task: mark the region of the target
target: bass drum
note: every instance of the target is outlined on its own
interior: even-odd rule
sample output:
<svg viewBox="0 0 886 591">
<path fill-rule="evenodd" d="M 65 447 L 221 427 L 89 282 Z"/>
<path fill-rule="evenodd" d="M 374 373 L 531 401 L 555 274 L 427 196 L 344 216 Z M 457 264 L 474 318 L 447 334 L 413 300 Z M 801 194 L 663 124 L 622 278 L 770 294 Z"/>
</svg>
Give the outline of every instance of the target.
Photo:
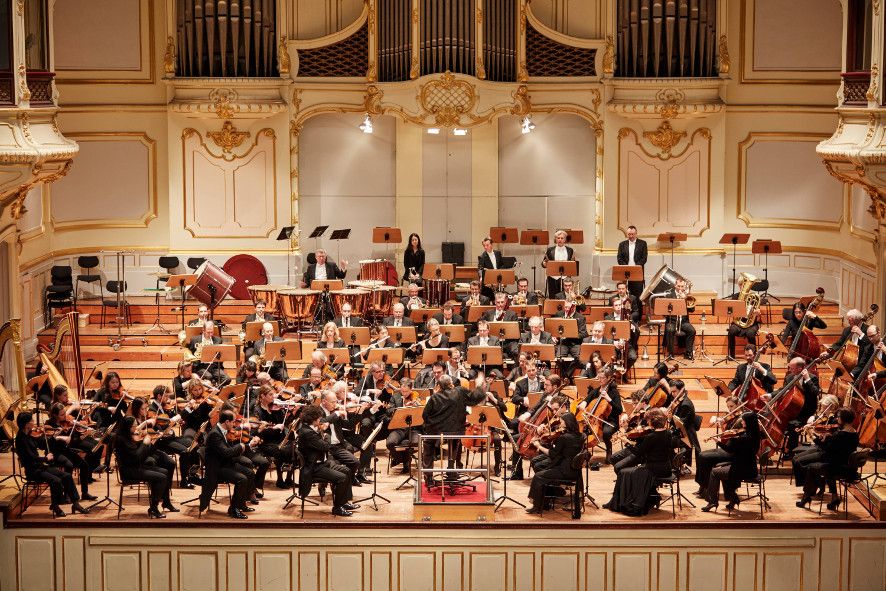
<svg viewBox="0 0 886 591">
<path fill-rule="evenodd" d="M 644 303 L 654 294 L 665 293 L 674 289 L 678 280 L 683 280 L 689 282 L 684 277 L 666 265 L 663 265 L 651 280 L 647 282 L 646 286 L 639 299 Z"/>
<path fill-rule="evenodd" d="M 223 264 L 223 270 L 235 279 L 235 282 L 231 289 L 231 294 L 233 298 L 241 300 L 250 300 L 251 296 L 248 288 L 253 285 L 265 285 L 269 282 L 266 270 L 262 262 L 255 257 L 247 254 L 241 254 L 230 258 Z"/>
<path fill-rule="evenodd" d="M 197 279 L 196 283 L 186 292 L 192 297 L 201 303 L 208 306 L 217 305 L 228 295 L 235 282 L 234 278 L 210 261 L 205 261 L 195 272 Z"/>
</svg>

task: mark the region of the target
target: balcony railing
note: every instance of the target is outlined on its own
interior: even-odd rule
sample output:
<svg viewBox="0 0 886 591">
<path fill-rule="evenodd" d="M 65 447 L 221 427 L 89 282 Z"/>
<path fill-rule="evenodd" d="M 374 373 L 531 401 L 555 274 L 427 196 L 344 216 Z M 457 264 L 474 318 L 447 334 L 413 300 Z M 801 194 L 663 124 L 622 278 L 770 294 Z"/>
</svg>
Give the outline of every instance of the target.
<svg viewBox="0 0 886 591">
<path fill-rule="evenodd" d="M 842 73 L 844 84 L 843 94 L 844 94 L 843 106 L 857 106 L 866 107 L 868 103 L 866 95 L 870 85 L 870 71 L 862 71 L 860 72 L 846 72 Z"/>
</svg>

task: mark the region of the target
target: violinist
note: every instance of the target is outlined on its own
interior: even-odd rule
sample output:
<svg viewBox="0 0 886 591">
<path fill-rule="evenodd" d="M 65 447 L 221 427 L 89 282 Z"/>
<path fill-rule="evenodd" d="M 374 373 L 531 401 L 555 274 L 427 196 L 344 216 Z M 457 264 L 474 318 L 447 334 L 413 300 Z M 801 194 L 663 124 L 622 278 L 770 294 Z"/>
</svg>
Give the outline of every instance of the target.
<svg viewBox="0 0 886 591">
<path fill-rule="evenodd" d="M 485 377 L 485 387 L 487 398 L 484 404 L 495 408 L 500 416 L 503 423 L 507 424 L 509 419 L 504 415 L 507 411 L 507 406 L 505 401 L 498 397 L 497 393 L 492 388 L 492 383 L 496 380 L 502 379 L 501 373 L 497 370 L 493 370 Z M 500 476 L 503 463 L 502 460 L 502 444 L 503 434 L 501 430 L 497 429 L 476 430 L 482 425 L 473 425 L 476 434 L 484 434 L 489 433 L 491 439 L 493 450 L 493 470 L 495 476 Z M 469 429 L 468 434 L 472 434 Z"/>
<path fill-rule="evenodd" d="M 114 446 L 122 481 L 146 481 L 150 489 L 150 506 L 148 512 L 149 518 L 165 518 L 165 514 L 159 510 L 158 505 L 162 502 L 163 509 L 169 512 L 176 512 L 180 510 L 172 505 L 170 493 L 174 463 L 167 455 L 156 448 L 150 435 L 142 437 L 137 433 L 135 416 L 127 416 L 121 422 L 115 438 Z"/>
<path fill-rule="evenodd" d="M 181 435 L 177 436 L 170 434 L 160 438 L 156 443 L 157 449 L 169 455 L 176 455 L 179 459 L 180 488 L 187 489 L 193 489 L 195 484 L 191 482 L 190 474 L 194 466 L 198 465 L 199 459 L 196 449 L 191 450 L 195 434 L 183 427 Z M 177 401 L 173 396 L 169 387 L 161 384 L 154 387 L 152 394 L 152 399 L 148 405 L 148 416 L 153 418 L 155 430 L 160 428 L 161 418 L 169 425 L 178 424 L 183 421 L 183 415 L 179 414 Z"/>
<path fill-rule="evenodd" d="M 839 400 L 836 396 L 829 394 L 822 397 L 816 414 L 807 424 L 813 419 L 819 424 L 819 432 L 813 435 L 812 443 L 808 445 L 799 445 L 794 451 L 794 456 L 791 461 L 795 485 L 801 488 L 805 484 L 808 466 L 821 460 L 824 454 L 822 444 L 829 434 L 829 429 L 837 424 L 836 412 L 841 408 Z"/>
<path fill-rule="evenodd" d="M 261 384 L 259 378 L 259 374 L 258 367 L 255 361 L 246 361 L 239 366 L 235 379 L 236 384 L 246 383 L 247 387 L 247 398 L 254 400 L 256 399 L 257 391 Z M 271 379 L 269 373 L 267 378 Z"/>
<path fill-rule="evenodd" d="M 66 497 L 72 502 L 72 512 L 86 514 L 90 511 L 79 503 L 80 498 L 71 474 L 60 468 L 52 465 L 55 457 L 48 449 L 48 438 L 36 425 L 33 414 L 28 411 L 22 411 L 16 418 L 16 424 L 19 430 L 15 438 L 15 449 L 26 477 L 28 481 L 45 483 L 49 486 L 51 494 L 51 502 L 50 509 L 55 517 L 64 517 L 65 513 L 60 507 Z M 39 452 L 42 448 L 46 456 L 41 456 Z"/>
<path fill-rule="evenodd" d="M 485 378 L 481 372 L 475 381 L 473 390 L 455 386 L 449 376 L 443 375 L 438 382 L 438 389 L 429 398 L 422 413 L 425 435 L 447 434 L 464 435 L 467 407 L 481 403 L 488 396 L 484 390 Z M 423 442 L 422 456 L 423 468 L 432 468 L 440 441 L 433 439 L 428 439 Z M 450 443 L 449 463 L 448 468 L 454 468 L 455 461 L 460 455 L 460 440 L 455 440 Z M 429 489 L 434 481 L 430 473 L 425 473 L 425 483 Z"/>
<path fill-rule="evenodd" d="M 668 419 L 664 410 L 659 408 L 653 408 L 646 412 L 646 419 L 652 430 L 640 438 L 635 447 L 635 453 L 639 460 L 637 465 L 618 471 L 612 498 L 603 508 L 633 516 L 645 515 L 653 505 L 660 503 L 660 496 L 656 493 L 655 479 L 671 476 L 674 451 L 672 436 L 668 426 Z"/>
<path fill-rule="evenodd" d="M 674 315 L 666 317 L 665 332 L 665 342 L 668 350 L 669 358 L 673 358 L 677 341 L 679 337 L 685 338 L 685 358 L 688 360 L 694 360 L 694 344 L 696 331 L 690 320 L 688 313 L 693 313 L 695 306 L 687 306 L 687 314 L 680 317 Z M 671 298 L 686 300 L 689 295 L 689 291 L 685 279 L 678 279 L 668 295 Z"/>
<path fill-rule="evenodd" d="M 344 407 L 339 407 L 337 395 L 329 390 L 324 390 L 321 396 L 320 407 L 323 411 L 324 415 L 320 422 L 329 424 L 328 432 L 330 446 L 328 452 L 329 456 L 336 462 L 347 468 L 352 480 L 351 485 L 359 487 L 364 483 L 370 482 L 360 469 L 360 463 L 354 453 L 357 449 L 346 440 L 343 426 L 347 421 L 347 412 Z"/>
<path fill-rule="evenodd" d="M 761 433 L 758 420 L 758 416 L 754 411 L 744 412 L 738 422 L 738 431 L 736 435 L 725 440 L 718 441 L 718 445 L 725 453 L 728 459 L 720 462 L 711 470 L 705 490 L 705 499 L 709 502 L 700 510 L 707 512 L 716 509 L 719 504 L 719 491 L 722 483 L 724 499 L 729 500 L 726 509 L 730 511 L 741 501 L 736 493 L 741 481 L 756 478 L 758 469 L 757 458 L 757 453 L 760 447 Z"/>
<path fill-rule="evenodd" d="M 749 365 L 753 366 L 753 379 L 759 380 L 765 391 L 771 393 L 777 380 L 769 365 L 755 360 L 757 349 L 755 344 L 749 343 L 744 346 L 744 354 L 746 362 L 738 365 L 733 378 L 728 385 L 729 389 L 735 396 L 741 388 L 745 380 Z"/>
<path fill-rule="evenodd" d="M 177 375 L 173 378 L 172 383 L 175 398 L 180 399 L 187 399 L 188 395 L 186 385 L 193 377 L 193 364 L 189 361 L 180 361 L 177 366 Z"/>
<path fill-rule="evenodd" d="M 547 460 L 544 467 L 536 472 L 530 484 L 529 494 L 532 504 L 526 511 L 530 514 L 541 514 L 548 484 L 558 480 L 569 480 L 576 479 L 580 474 L 580 469 L 573 467 L 573 461 L 577 455 L 583 451 L 584 440 L 579 431 L 577 420 L 573 414 L 567 411 L 559 416 L 562 431 L 549 447 L 537 440 L 533 443 L 540 453 L 539 457 L 545 457 Z M 582 494 L 577 491 L 573 494 Z"/>
<path fill-rule="evenodd" d="M 198 355 L 198 350 L 202 351 L 202 347 L 222 344 L 222 338 L 215 335 L 216 324 L 211 320 L 206 320 L 203 325 L 203 332 L 199 335 L 193 337 L 189 343 L 188 347 L 192 354 Z M 215 385 L 220 385 L 228 382 L 231 379 L 225 374 L 222 362 L 216 361 L 208 363 L 199 360 L 194 362 L 194 370 L 203 376 L 204 373 Z"/>
<path fill-rule="evenodd" d="M 309 381 L 301 385 L 299 392 L 303 399 L 310 399 L 323 389 L 323 384 L 324 378 L 321 370 L 315 367 L 310 367 Z"/>
<path fill-rule="evenodd" d="M 712 449 L 705 450 L 697 455 L 695 480 L 699 487 L 695 494 L 698 498 L 704 498 L 707 488 L 711 471 L 718 463 L 727 461 L 730 457 L 726 451 L 719 446 Z M 736 396 L 730 396 L 725 399 L 727 411 L 726 417 L 711 417 L 711 424 L 722 426 L 723 430 L 732 430 L 738 425 L 740 402 Z M 734 419 L 724 420 L 729 417 L 735 417 Z"/>
<path fill-rule="evenodd" d="M 233 491 L 227 516 L 236 519 L 247 519 L 245 513 L 255 511 L 252 507 L 247 507 L 246 502 L 254 488 L 254 473 L 245 463 L 238 461 L 247 447 L 239 441 L 229 441 L 228 434 L 234 430 L 234 413 L 229 410 L 222 410 L 217 424 L 211 428 L 207 436 L 204 461 L 205 473 L 200 496 L 199 508 L 201 513 L 207 510 L 211 499 L 219 483 L 227 482 L 233 484 Z"/>
<path fill-rule="evenodd" d="M 806 318 L 806 328 L 811 330 L 816 328 L 821 329 L 827 328 L 827 324 L 811 310 L 807 310 L 806 306 L 801 302 L 795 302 L 792 308 L 786 308 L 782 309 L 782 317 L 788 322 L 781 335 L 781 339 L 786 342 L 788 338 L 796 337 L 798 331 L 803 321 L 804 317 Z"/>
<path fill-rule="evenodd" d="M 670 387 L 671 401 L 681 396 L 682 397 L 673 414 L 682 422 L 690 447 L 687 447 L 686 443 L 681 440 L 680 445 L 686 450 L 685 459 L 685 474 L 689 473 L 687 467 L 692 466 L 693 460 L 693 455 L 697 458 L 701 452 L 701 447 L 698 435 L 698 429 L 701 424 L 701 416 L 696 414 L 695 406 L 687 392 L 684 396 L 685 388 L 685 384 L 683 380 L 677 379 L 672 382 Z"/>
<path fill-rule="evenodd" d="M 850 476 L 849 461 L 850 457 L 856 450 L 859 443 L 858 434 L 853 426 L 855 414 L 851 408 L 841 408 L 837 413 L 837 430 L 820 444 L 821 456 L 820 460 L 807 465 L 807 473 L 803 489 L 803 497 L 795 504 L 799 507 L 805 507 L 809 505 L 814 494 L 827 483 L 831 494 L 831 499 L 827 504 L 828 510 L 835 510 L 839 507 L 840 499 L 836 486 L 836 478 Z"/>
<path fill-rule="evenodd" d="M 320 370 L 322 376 L 328 368 L 328 359 L 325 353 L 319 350 L 315 350 L 311 355 L 311 363 L 307 365 L 302 375 L 302 378 L 306 378 L 310 377 L 312 368 L 315 368 Z"/>
<path fill-rule="evenodd" d="M 329 423 L 323 422 L 324 412 L 320 407 L 311 406 L 305 408 L 302 413 L 302 422 L 298 434 L 298 447 L 304 458 L 304 464 L 301 468 L 299 482 L 299 491 L 301 495 L 308 495 L 315 479 L 331 483 L 333 500 L 333 515 L 347 517 L 352 515 L 352 511 L 359 509 L 359 505 L 352 503 L 352 481 L 348 469 L 334 461 L 329 455 L 331 444 L 324 434 L 330 427 Z"/>
<path fill-rule="evenodd" d="M 44 424 L 57 430 L 58 434 L 48 439 L 49 443 L 49 450 L 55 458 L 55 464 L 70 472 L 76 468 L 79 472 L 79 478 L 81 489 L 81 499 L 88 501 L 97 499 L 94 495 L 89 494 L 88 487 L 94 480 L 92 476 L 93 471 L 97 470 L 101 461 L 101 449 L 94 451 L 98 443 L 94 438 L 88 435 L 83 423 L 74 424 L 76 418 L 67 414 L 64 404 L 54 402 L 49 408 L 49 415 Z"/>
<path fill-rule="evenodd" d="M 412 449 L 417 448 L 422 430 L 421 425 L 409 428 L 397 428 L 389 431 L 385 443 L 389 455 L 391 468 L 402 464 L 401 474 L 409 474 L 411 470 Z M 387 410 L 391 418 L 395 409 L 401 407 L 413 396 L 412 381 L 408 378 L 401 378 L 400 383 L 400 391 L 391 398 L 392 407 Z M 407 445 L 409 449 L 402 451 L 396 449 L 408 439 Z"/>
<path fill-rule="evenodd" d="M 801 389 L 804 401 L 803 406 L 796 418 L 788 422 L 786 431 L 787 449 L 784 459 L 792 459 L 795 448 L 799 445 L 799 428 L 807 423 L 808 419 L 815 414 L 818 404 L 819 396 L 821 392 L 818 377 L 807 370 L 805 360 L 801 357 L 795 357 L 788 363 L 787 372 L 784 379 L 785 384 L 789 383 L 793 378 L 797 380 L 795 386 Z"/>
<path fill-rule="evenodd" d="M 520 353 L 517 358 L 517 362 L 513 368 L 510 371 L 505 379 L 508 384 L 508 389 L 511 394 L 513 394 L 517 383 L 526 377 L 526 368 L 529 361 L 529 355 L 526 353 Z"/>
<path fill-rule="evenodd" d="M 182 435 L 186 437 L 196 438 L 198 433 L 205 422 L 209 421 L 211 412 L 218 401 L 212 397 L 214 390 L 208 390 L 206 385 L 197 378 L 193 378 L 187 383 L 186 387 L 189 397 L 186 403 L 180 412 L 183 418 L 184 423 Z"/>
<path fill-rule="evenodd" d="M 128 407 L 128 395 L 122 387 L 121 381 L 118 373 L 111 371 L 106 374 L 99 389 L 92 400 L 100 406 L 95 407 L 91 417 L 99 428 L 110 428 L 125 415 Z"/>
<path fill-rule="evenodd" d="M 615 382 L 615 372 L 610 368 L 605 368 L 597 376 L 600 381 L 600 386 L 592 390 L 578 406 L 578 410 L 583 410 L 593 403 L 599 397 L 603 397 L 611 405 L 610 420 L 603 424 L 602 431 L 602 437 L 606 451 L 605 463 L 610 464 L 613 458 L 612 449 L 612 438 L 621 423 L 624 412 L 621 397 Z"/>
<path fill-rule="evenodd" d="M 262 358 L 264 358 L 266 343 L 271 342 L 278 342 L 284 339 L 278 336 L 274 336 L 274 327 L 270 322 L 266 322 L 262 326 L 260 338 L 255 342 L 254 349 L 255 354 Z M 284 382 L 288 381 L 288 376 L 285 359 L 264 359 L 264 367 L 270 366 L 266 369 L 273 379 L 277 381 Z"/>
<path fill-rule="evenodd" d="M 293 482 L 291 472 L 286 480 L 283 476 L 282 465 L 292 462 L 295 442 L 291 440 L 284 444 L 284 429 L 287 423 L 287 419 L 292 420 L 292 415 L 274 404 L 275 392 L 271 386 L 260 386 L 258 393 L 257 402 L 251 415 L 259 424 L 256 434 L 261 440 L 257 450 L 266 458 L 274 458 L 277 476 L 275 484 L 277 488 L 289 488 Z"/>
<path fill-rule="evenodd" d="M 873 371 L 876 362 L 879 362 L 882 366 L 886 366 L 886 346 L 883 342 L 881 333 L 876 325 L 871 325 L 867 327 L 866 335 L 866 339 L 863 340 L 859 350 L 858 363 L 851 373 L 853 380 L 857 380 L 864 368 L 870 364 L 869 373 L 866 379 L 882 379 L 886 378 L 886 370 L 882 370 L 878 372 Z M 871 360 L 871 356 L 875 356 L 875 360 Z"/>
</svg>

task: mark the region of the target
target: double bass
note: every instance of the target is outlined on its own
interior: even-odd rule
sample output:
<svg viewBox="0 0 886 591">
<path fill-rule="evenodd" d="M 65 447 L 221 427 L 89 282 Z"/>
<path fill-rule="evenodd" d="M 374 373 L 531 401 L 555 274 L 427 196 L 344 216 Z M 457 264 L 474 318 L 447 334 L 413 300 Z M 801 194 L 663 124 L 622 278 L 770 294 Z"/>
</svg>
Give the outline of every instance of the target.
<svg viewBox="0 0 886 591">
<path fill-rule="evenodd" d="M 859 345 L 851 342 L 848 338 L 841 349 L 834 355 L 834 359 L 842 364 L 847 372 L 851 372 L 857 365 L 859 357 Z M 860 327 L 871 321 L 874 316 L 879 310 L 879 306 L 875 303 L 870 305 L 868 313 L 863 316 L 858 325 Z"/>
<path fill-rule="evenodd" d="M 759 348 L 752 362 L 746 365 L 745 377 L 743 382 L 736 393 L 736 395 L 740 403 L 744 403 L 748 409 L 759 411 L 764 405 L 762 397 L 766 392 L 759 380 L 753 376 L 756 372 L 753 367 L 767 350 L 774 346 L 774 338 L 771 333 L 766 335 L 766 340 Z"/>
<path fill-rule="evenodd" d="M 785 344 L 789 348 L 788 353 L 788 360 L 792 359 L 796 356 L 802 357 L 807 362 L 818 357 L 821 353 L 821 344 L 819 340 L 807 326 L 808 317 L 805 313 L 796 333 L 783 339 Z M 817 287 L 816 294 L 806 307 L 806 313 L 814 311 L 818 308 L 823 301 L 825 290 L 821 287 Z"/>
</svg>

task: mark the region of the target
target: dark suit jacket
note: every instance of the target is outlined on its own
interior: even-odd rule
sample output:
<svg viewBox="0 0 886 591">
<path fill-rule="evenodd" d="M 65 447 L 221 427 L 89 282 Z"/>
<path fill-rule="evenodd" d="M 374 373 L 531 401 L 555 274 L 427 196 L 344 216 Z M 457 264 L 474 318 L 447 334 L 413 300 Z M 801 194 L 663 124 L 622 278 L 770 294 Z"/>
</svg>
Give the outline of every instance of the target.
<svg viewBox="0 0 886 591">
<path fill-rule="evenodd" d="M 550 262 L 554 261 L 556 246 L 552 246 L 547 248 L 545 255 L 546 260 Z M 565 247 L 567 252 L 568 260 L 570 261 L 575 260 L 574 249 L 567 245 Z"/>
<path fill-rule="evenodd" d="M 463 296 L 459 297 L 459 301 L 462 305 L 462 311 L 466 310 L 465 309 L 466 303 L 470 298 L 470 294 Z M 481 294 L 479 297 L 480 305 L 486 306 L 491 304 L 489 298 Z"/>
<path fill-rule="evenodd" d="M 531 291 L 527 291 L 526 298 L 526 305 L 536 305 L 539 303 L 537 294 Z"/>
<path fill-rule="evenodd" d="M 484 250 L 478 257 L 478 266 L 482 269 L 494 269 L 492 268 L 501 269 L 503 266 L 503 257 L 501 251 L 497 250 L 493 250 L 493 256 L 495 260 L 495 267 L 493 267 L 489 254 Z"/>
<path fill-rule="evenodd" d="M 192 353 L 196 351 L 196 348 L 199 343 L 201 343 L 203 338 L 202 335 L 203 334 L 192 337 L 188 347 Z M 217 336 L 213 336 L 212 340 L 213 344 L 218 345 L 222 344 L 222 339 Z"/>
<path fill-rule="evenodd" d="M 247 323 L 256 321 L 256 315 L 257 314 L 253 313 L 246 316 L 244 320 L 241 324 L 241 328 L 245 331 Z M 278 321 L 277 318 L 270 314 L 266 313 L 264 316 L 264 321 L 269 322 Z"/>
<path fill-rule="evenodd" d="M 549 332 L 541 331 L 539 338 L 540 343 L 545 344 L 552 344 L 553 340 L 552 336 Z M 530 343 L 532 336 L 530 331 L 526 331 L 521 334 L 519 341 L 521 343 Z"/>
<path fill-rule="evenodd" d="M 458 387 L 432 394 L 423 410 L 424 430 L 425 434 L 457 433 L 464 433 L 465 422 L 467 414 L 466 407 L 476 405 L 483 401 L 486 395 L 484 391 L 477 389 L 472 391 Z"/>
<path fill-rule="evenodd" d="M 627 298 L 631 304 L 631 317 L 634 322 L 639 324 L 641 319 L 640 308 L 639 303 L 637 297 L 631 294 L 627 294 Z M 619 296 L 615 295 L 610 297 L 609 302 L 611 306 L 613 302 Z"/>
<path fill-rule="evenodd" d="M 488 338 L 488 346 L 500 346 L 501 343 L 497 337 L 490 335 Z M 478 346 L 480 338 L 479 336 L 473 336 L 467 340 L 467 346 Z"/>
<path fill-rule="evenodd" d="M 401 326 L 415 326 L 414 322 L 406 316 L 404 311 L 404 316 L 401 321 Z M 383 319 L 383 326 L 390 327 L 394 326 L 394 316 L 390 316 Z"/>
<path fill-rule="evenodd" d="M 516 382 L 515 389 L 511 399 L 514 405 L 518 407 L 517 411 L 517 415 L 522 414 L 523 410 L 520 406 L 526 398 L 529 392 L 540 392 L 543 388 L 543 381 L 539 375 L 536 379 L 537 383 L 535 389 L 530 389 L 528 378 L 520 380 Z"/>
<path fill-rule="evenodd" d="M 244 448 L 241 443 L 228 443 L 220 428 L 217 424 L 209 432 L 206 439 L 204 460 L 205 474 L 201 497 L 211 498 L 219 482 L 219 473 L 223 468 L 230 467 L 243 452 Z"/>
<path fill-rule="evenodd" d="M 840 338 L 829 348 L 833 351 L 839 350 L 846 343 L 850 340 L 852 326 L 848 326 L 843 329 Z M 868 325 L 865 323 L 861 323 L 860 328 L 863 334 L 859 339 L 858 344 L 860 350 L 863 345 L 863 341 L 867 341 L 866 332 Z"/>
<path fill-rule="evenodd" d="M 761 364 L 766 371 L 765 376 L 761 376 L 758 370 L 755 376 L 760 380 L 761 384 L 767 392 L 772 392 L 773 388 L 777 381 L 777 379 L 773 373 L 769 365 L 761 362 Z M 733 379 L 729 382 L 728 387 L 731 391 L 742 385 L 746 377 L 747 363 L 742 363 L 737 367 Z"/>
<path fill-rule="evenodd" d="M 510 310 L 504 310 L 501 322 L 510 321 L 517 321 L 518 319 L 516 313 Z M 494 322 L 496 315 L 496 310 L 489 310 L 484 313 L 480 318 L 489 322 Z"/>
<path fill-rule="evenodd" d="M 464 318 L 460 315 L 453 313 L 451 320 L 451 324 L 464 324 Z M 436 319 L 441 326 L 444 325 L 443 313 L 439 313 L 432 317 Z"/>
<path fill-rule="evenodd" d="M 637 238 L 636 243 L 634 257 L 635 263 L 641 266 L 645 266 L 648 256 L 648 251 L 647 244 L 644 240 Z M 619 245 L 617 255 L 617 263 L 620 265 L 627 265 L 629 261 L 629 241 L 624 239 Z"/>
<path fill-rule="evenodd" d="M 409 309 L 408 304 L 411 298 L 409 296 L 405 296 L 400 298 L 400 302 L 403 306 L 407 308 L 407 313 Z M 419 297 L 418 299 L 421 301 L 422 305 L 426 307 L 428 306 L 428 302 L 426 299 Z"/>
<path fill-rule="evenodd" d="M 362 319 L 358 317 L 352 315 L 350 318 L 350 327 L 361 327 L 365 325 Z M 333 321 L 337 327 L 343 327 L 343 319 L 341 316 L 337 316 Z"/>
<path fill-rule="evenodd" d="M 326 463 L 328 451 L 331 447 L 331 443 L 319 433 L 309 426 L 303 424 L 298 431 L 298 448 L 303 457 L 304 464 L 300 469 L 299 487 L 300 493 L 304 495 L 308 494 L 313 484 L 313 475 L 318 467 Z"/>
<path fill-rule="evenodd" d="M 588 336 L 585 317 L 583 315 L 574 313 L 572 318 L 576 319 L 577 323 L 578 333 L 579 333 L 578 340 L 582 340 Z M 566 312 L 562 311 L 555 314 L 553 318 L 565 318 L 565 313 Z M 568 340 L 576 340 L 574 339 L 565 339 Z"/>
<path fill-rule="evenodd" d="M 335 263 L 328 260 L 325 264 L 327 277 L 328 280 L 344 279 L 346 272 L 341 270 Z M 310 264 L 307 268 L 304 274 L 303 278 L 306 285 L 310 286 L 311 282 L 316 278 L 316 264 Z"/>
</svg>

